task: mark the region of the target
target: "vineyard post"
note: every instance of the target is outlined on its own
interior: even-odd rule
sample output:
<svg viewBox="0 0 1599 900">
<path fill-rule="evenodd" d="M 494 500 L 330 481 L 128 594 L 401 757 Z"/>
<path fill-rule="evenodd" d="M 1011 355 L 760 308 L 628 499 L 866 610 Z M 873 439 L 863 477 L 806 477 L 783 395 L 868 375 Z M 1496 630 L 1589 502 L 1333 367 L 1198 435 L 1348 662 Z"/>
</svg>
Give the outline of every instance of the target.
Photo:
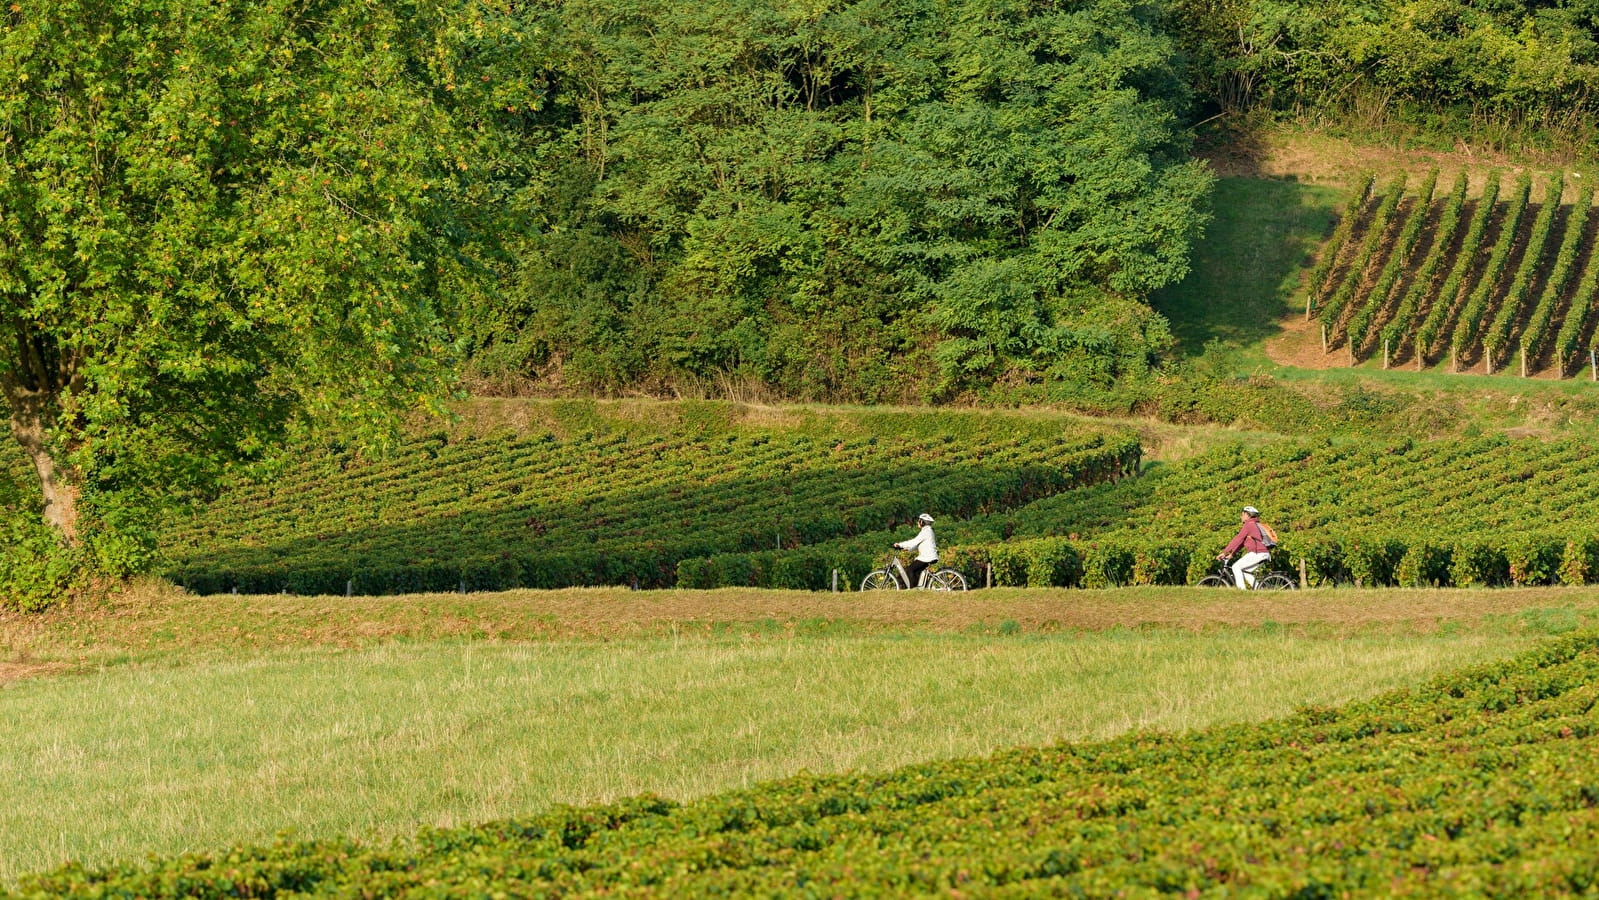
<svg viewBox="0 0 1599 900">
<path fill-rule="evenodd" d="M 1383 346 L 1383 351 L 1382 368 L 1385 370 L 1389 368 L 1389 362 L 1390 348 L 1388 339 L 1384 337 Z"/>
<path fill-rule="evenodd" d="M 1520 361 L 1521 377 L 1526 378 L 1528 373 L 1527 368 L 1527 364 L 1526 347 L 1522 345 L 1520 353 L 1521 358 Z"/>
<path fill-rule="evenodd" d="M 1321 330 L 1321 341 L 1324 355 L 1328 350 L 1328 343 L 1327 326 L 1322 323 Z"/>
<path fill-rule="evenodd" d="M 1305 317 L 1307 321 L 1311 318 L 1313 306 L 1313 299 L 1311 294 L 1307 293 L 1305 301 Z"/>
<path fill-rule="evenodd" d="M 353 594 L 353 579 L 347 579 L 345 596 L 350 598 Z"/>
<path fill-rule="evenodd" d="M 1298 561 L 1299 587 L 1306 590 L 1308 580 L 1306 562 L 1304 557 L 1300 557 Z"/>
<path fill-rule="evenodd" d="M 992 571 L 992 562 L 988 563 L 984 563 L 985 581 L 985 588 L 992 588 L 993 584 Z"/>
<path fill-rule="evenodd" d="M 831 570 L 831 590 L 834 594 L 838 592 L 838 584 L 839 580 L 837 567 Z"/>
<path fill-rule="evenodd" d="M 1599 359 L 1596 359 L 1596 352 L 1592 347 L 1590 350 L 1590 361 L 1592 372 L 1592 380 L 1599 381 Z"/>
<path fill-rule="evenodd" d="M 1458 374 L 1459 372 L 1456 350 L 1452 346 L 1450 353 L 1450 368 L 1452 374 Z"/>
<path fill-rule="evenodd" d="M 458 589 L 458 593 L 465 594 L 466 592 L 466 587 L 465 583 L 464 574 L 459 578 Z"/>
<path fill-rule="evenodd" d="M 1355 341 L 1352 339 L 1347 342 L 1347 346 L 1349 358 L 1349 365 L 1352 367 L 1357 365 L 1358 361 L 1356 352 Z"/>
</svg>

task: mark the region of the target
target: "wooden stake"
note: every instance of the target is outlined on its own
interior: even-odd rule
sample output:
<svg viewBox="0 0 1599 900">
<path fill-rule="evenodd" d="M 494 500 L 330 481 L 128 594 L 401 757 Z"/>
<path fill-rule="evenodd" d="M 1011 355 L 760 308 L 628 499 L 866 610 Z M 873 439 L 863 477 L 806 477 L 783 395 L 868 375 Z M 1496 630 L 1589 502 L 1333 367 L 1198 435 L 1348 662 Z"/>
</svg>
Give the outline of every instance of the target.
<svg viewBox="0 0 1599 900">
<path fill-rule="evenodd" d="M 1302 556 L 1298 561 L 1299 583 L 1299 587 L 1304 590 L 1308 585 L 1306 562 Z"/>
<path fill-rule="evenodd" d="M 1459 373 L 1456 351 L 1451 347 L 1450 356 L 1450 363 L 1451 373 L 1455 374 Z"/>
<path fill-rule="evenodd" d="M 1390 344 L 1389 340 L 1385 338 L 1383 342 L 1383 349 L 1382 368 L 1385 370 L 1389 368 Z"/>
<path fill-rule="evenodd" d="M 1526 378 L 1528 375 L 1526 349 L 1523 345 L 1520 352 L 1521 359 L 1520 361 L 1521 377 Z"/>
<path fill-rule="evenodd" d="M 1324 354 L 1328 352 L 1328 340 L 1327 327 L 1324 323 L 1321 327 L 1321 340 Z"/>
<path fill-rule="evenodd" d="M 1594 349 L 1590 349 L 1590 361 L 1593 373 L 1592 380 L 1599 381 L 1599 360 L 1596 360 L 1596 354 Z"/>
<path fill-rule="evenodd" d="M 1308 321 L 1311 317 L 1313 306 L 1313 300 L 1311 294 L 1306 294 L 1305 311 L 1305 317 Z"/>
</svg>

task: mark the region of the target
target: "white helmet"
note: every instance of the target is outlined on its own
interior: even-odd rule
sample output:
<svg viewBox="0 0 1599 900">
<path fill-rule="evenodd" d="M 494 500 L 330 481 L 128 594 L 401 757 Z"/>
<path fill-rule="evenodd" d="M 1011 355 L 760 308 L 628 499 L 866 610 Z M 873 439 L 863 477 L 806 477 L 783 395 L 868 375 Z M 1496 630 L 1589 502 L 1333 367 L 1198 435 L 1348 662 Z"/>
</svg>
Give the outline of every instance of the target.
<svg viewBox="0 0 1599 900">
<path fill-rule="evenodd" d="M 923 512 L 917 518 L 918 521 L 925 524 L 930 525 L 934 523 L 934 519 L 930 514 Z"/>
<path fill-rule="evenodd" d="M 1252 517 L 1257 517 L 1261 514 L 1258 509 L 1252 506 L 1244 506 L 1242 511 Z"/>
</svg>

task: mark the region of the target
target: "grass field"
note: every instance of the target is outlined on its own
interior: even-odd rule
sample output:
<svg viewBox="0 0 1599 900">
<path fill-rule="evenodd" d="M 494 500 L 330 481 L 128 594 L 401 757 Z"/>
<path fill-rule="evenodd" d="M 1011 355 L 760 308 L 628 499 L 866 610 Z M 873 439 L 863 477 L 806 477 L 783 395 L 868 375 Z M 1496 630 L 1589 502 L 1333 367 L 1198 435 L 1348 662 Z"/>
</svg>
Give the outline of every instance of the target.
<svg viewBox="0 0 1599 900">
<path fill-rule="evenodd" d="M 0 752 L 0 782 L 13 787 L 0 814 L 0 880 L 74 859 L 92 864 L 265 840 L 284 828 L 306 836 L 349 834 L 378 839 L 412 833 L 420 826 L 470 823 L 647 792 L 684 799 L 801 771 L 883 770 L 914 761 L 981 754 L 1009 745 L 1106 738 L 1131 729 L 1174 731 L 1280 716 L 1306 704 L 1334 704 L 1408 684 L 1458 666 L 1512 654 L 1544 635 L 1599 620 L 1599 591 L 1306 592 L 1286 597 L 1196 597 L 1192 590 L 995 591 L 958 597 L 870 598 L 750 591 L 636 593 L 604 590 L 405 598 L 192 597 L 149 587 L 110 604 L 0 622 L 8 679 L 0 691 L 0 713 L 10 737 Z"/>
<path fill-rule="evenodd" d="M 1254 348 L 1279 332 L 1279 319 L 1304 305 L 1297 293 L 1303 270 L 1310 265 L 1317 248 L 1330 230 L 1344 192 L 1333 188 L 1259 178 L 1223 178 L 1218 180 L 1212 202 L 1214 218 L 1196 245 L 1190 274 L 1181 282 L 1157 292 L 1151 303 L 1170 321 L 1172 330 L 1186 356 L 1216 351 L 1215 347 Z"/>
</svg>

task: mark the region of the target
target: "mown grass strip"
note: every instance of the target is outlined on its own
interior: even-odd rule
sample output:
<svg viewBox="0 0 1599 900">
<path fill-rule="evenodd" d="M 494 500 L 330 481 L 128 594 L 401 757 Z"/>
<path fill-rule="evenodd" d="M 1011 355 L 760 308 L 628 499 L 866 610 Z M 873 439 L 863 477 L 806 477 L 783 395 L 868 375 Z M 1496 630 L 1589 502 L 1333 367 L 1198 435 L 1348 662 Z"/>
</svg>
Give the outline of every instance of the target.
<svg viewBox="0 0 1599 900">
<path fill-rule="evenodd" d="M 1599 587 L 1474 590 L 1442 589 L 1326 589 L 1277 594 L 1204 593 L 1186 586 L 1096 590 L 1016 587 L 952 594 L 918 591 L 850 595 L 748 588 L 648 591 L 605 588 L 388 597 L 192 596 L 152 581 L 103 602 L 85 602 L 40 614 L 0 613 L 0 684 L 30 677 L 96 674 L 116 668 L 175 668 L 288 650 L 351 651 L 392 644 L 600 642 L 658 638 L 682 639 L 903 634 L 996 633 L 1003 627 L 1028 632 L 1089 632 L 1156 627 L 1201 632 L 1274 623 L 1308 635 L 1331 637 L 1372 632 L 1424 634 L 1441 628 L 1504 630 L 1503 620 L 1535 610 L 1567 610 L 1579 618 L 1599 617 Z"/>
</svg>

